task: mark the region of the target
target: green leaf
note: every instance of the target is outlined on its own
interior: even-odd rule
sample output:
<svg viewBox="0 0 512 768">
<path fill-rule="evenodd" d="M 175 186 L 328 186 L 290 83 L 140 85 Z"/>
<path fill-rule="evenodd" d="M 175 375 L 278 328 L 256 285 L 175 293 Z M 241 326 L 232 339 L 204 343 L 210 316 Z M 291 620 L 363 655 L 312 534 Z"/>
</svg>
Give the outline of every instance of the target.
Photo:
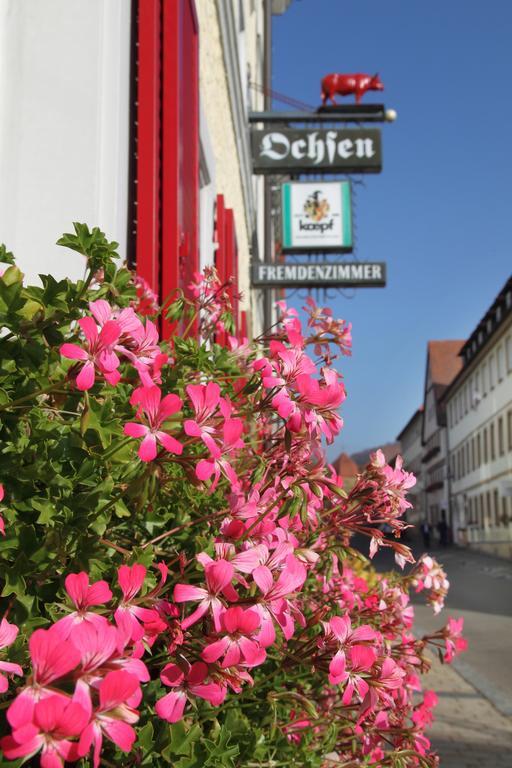
<svg viewBox="0 0 512 768">
<path fill-rule="evenodd" d="M 10 264 L 14 266 L 15 262 L 13 253 L 7 250 L 6 245 L 0 242 L 0 262 Z"/>
</svg>

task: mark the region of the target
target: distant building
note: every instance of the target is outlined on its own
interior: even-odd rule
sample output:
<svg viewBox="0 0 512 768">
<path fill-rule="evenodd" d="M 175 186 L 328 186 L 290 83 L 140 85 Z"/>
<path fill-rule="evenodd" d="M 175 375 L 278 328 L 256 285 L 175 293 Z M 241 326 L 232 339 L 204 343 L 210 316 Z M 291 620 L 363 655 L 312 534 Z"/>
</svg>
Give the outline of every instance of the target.
<svg viewBox="0 0 512 768">
<path fill-rule="evenodd" d="M 446 411 L 443 394 L 462 368 L 462 362 L 459 353 L 464 344 L 464 340 L 434 340 L 428 342 L 424 397 L 424 406 L 422 422 L 423 467 L 424 511 L 431 526 L 435 528 L 444 517 L 450 529 L 452 524 L 449 506 L 449 491 L 450 479 L 447 466 L 448 446 L 446 424 Z"/>
<path fill-rule="evenodd" d="M 333 464 L 337 474 L 343 478 L 345 489 L 350 489 L 354 484 L 357 476 L 360 470 L 358 465 L 347 453 L 342 453 Z"/>
<path fill-rule="evenodd" d="M 413 509 L 407 511 L 407 517 L 408 522 L 418 526 L 425 514 L 423 506 L 423 474 L 424 470 L 422 462 L 423 451 L 422 440 L 423 406 L 420 406 L 409 420 L 397 437 L 401 445 L 401 453 L 403 460 L 405 469 L 410 472 L 413 472 L 416 477 L 416 484 L 407 495 L 408 500 L 413 505 Z"/>
<path fill-rule="evenodd" d="M 442 401 L 447 410 L 451 479 L 451 507 L 458 541 L 492 553 L 512 557 L 512 276 L 506 283 L 491 306 L 460 350 L 461 369 L 444 394 Z"/>
</svg>

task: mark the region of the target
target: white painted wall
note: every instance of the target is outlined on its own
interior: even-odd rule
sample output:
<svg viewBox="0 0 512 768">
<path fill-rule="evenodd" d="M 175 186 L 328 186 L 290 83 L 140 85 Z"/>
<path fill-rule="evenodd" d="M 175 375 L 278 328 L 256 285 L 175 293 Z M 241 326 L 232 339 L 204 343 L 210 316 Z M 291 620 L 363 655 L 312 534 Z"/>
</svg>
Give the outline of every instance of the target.
<svg viewBox="0 0 512 768">
<path fill-rule="evenodd" d="M 40 272 L 50 272 L 56 277 L 80 277 L 83 272 L 83 258 L 54 244 L 63 231 L 70 231 L 72 221 L 76 220 L 99 226 L 125 250 L 127 223 L 129 102 L 130 4 L 127 0 L 0 0 L 0 238 L 16 256 L 20 267 L 32 282 Z"/>
<path fill-rule="evenodd" d="M 512 453 L 509 440 L 509 412 L 512 408 L 512 317 L 510 317 L 484 354 L 480 355 L 468 369 L 468 374 L 462 378 L 447 400 L 450 449 L 450 455 L 455 457 L 455 477 L 451 486 L 461 526 L 465 526 L 471 519 L 479 519 L 475 527 L 481 531 L 483 517 L 483 526 L 486 530 L 495 526 L 494 494 L 497 490 L 500 514 L 505 510 L 512 516 L 512 499 L 509 494 L 512 483 Z M 459 477 L 457 457 L 459 450 L 465 450 L 465 445 L 480 434 L 480 465 L 473 467 L 472 459 L 470 471 L 466 468 L 463 476 Z M 491 424 L 494 424 L 495 458 L 492 459 L 488 441 L 487 461 L 484 461 L 483 430 L 487 429 L 487 437 L 489 442 Z M 484 505 L 483 516 L 479 504 L 482 493 L 487 499 L 487 493 L 491 493 L 492 505 L 492 515 Z M 498 419 L 502 417 L 504 453 L 500 456 L 498 436 Z M 504 529 L 501 523 L 501 529 L 493 533 L 494 538 L 503 534 Z M 512 529 L 507 529 L 508 542 L 512 539 Z M 482 533 L 477 533 L 473 541 L 478 542 Z M 498 368 L 498 356 L 501 362 Z"/>
</svg>

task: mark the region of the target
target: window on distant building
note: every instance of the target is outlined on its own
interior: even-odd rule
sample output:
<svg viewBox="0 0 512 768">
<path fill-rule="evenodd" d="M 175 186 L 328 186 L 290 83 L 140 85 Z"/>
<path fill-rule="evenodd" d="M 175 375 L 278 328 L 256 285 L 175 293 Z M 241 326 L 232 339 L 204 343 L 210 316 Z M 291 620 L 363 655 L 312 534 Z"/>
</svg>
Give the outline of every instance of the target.
<svg viewBox="0 0 512 768">
<path fill-rule="evenodd" d="M 508 522 L 507 499 L 504 495 L 501 500 L 502 503 L 501 518 L 500 522 L 505 526 Z"/>
<path fill-rule="evenodd" d="M 509 373 L 512 372 L 512 334 L 507 337 L 506 341 L 507 363 L 507 369 Z"/>
<path fill-rule="evenodd" d="M 481 436 L 480 431 L 477 435 L 477 466 L 480 467 L 482 462 L 481 449 Z"/>
<path fill-rule="evenodd" d="M 485 361 L 482 365 L 482 392 L 483 396 L 487 396 L 488 386 L 487 363 L 486 361 Z"/>
<path fill-rule="evenodd" d="M 499 456 L 503 456 L 505 452 L 504 437 L 504 429 L 503 418 L 501 415 L 498 419 L 498 446 Z"/>
<path fill-rule="evenodd" d="M 473 435 L 471 442 L 472 465 L 472 470 L 475 471 L 477 466 L 476 463 L 476 439 Z"/>
<path fill-rule="evenodd" d="M 467 382 L 464 388 L 463 392 L 464 400 L 464 414 L 467 414 L 469 409 L 469 388 Z"/>
<path fill-rule="evenodd" d="M 510 409 L 507 414 L 508 432 L 508 450 L 512 452 L 512 409 Z"/>
<path fill-rule="evenodd" d="M 485 516 L 487 525 L 490 525 L 491 523 L 492 508 L 491 505 L 491 492 L 487 490 L 486 497 L 486 514 Z"/>
<path fill-rule="evenodd" d="M 504 370 L 503 349 L 503 345 L 499 345 L 497 352 L 497 371 L 498 381 L 502 381 L 504 374 Z"/>
<path fill-rule="evenodd" d="M 478 498 L 479 516 L 479 527 L 483 527 L 484 521 L 484 503 L 482 494 L 480 494 Z"/>
<path fill-rule="evenodd" d="M 494 422 L 492 422 L 490 426 L 490 431 L 489 435 L 490 443 L 490 455 L 491 461 L 494 461 L 496 456 L 495 449 L 495 429 Z"/>
<path fill-rule="evenodd" d="M 484 464 L 488 464 L 488 439 L 487 428 L 484 428 L 483 433 L 483 454 Z"/>
<path fill-rule="evenodd" d="M 500 512 L 499 507 L 499 496 L 498 491 L 496 488 L 494 491 L 494 522 L 497 526 L 499 523 Z"/>
<path fill-rule="evenodd" d="M 466 473 L 469 474 L 471 470 L 470 455 L 470 441 L 468 440 L 465 445 L 465 455 Z"/>
<path fill-rule="evenodd" d="M 495 385 L 496 378 L 495 371 L 495 359 L 494 354 L 490 356 L 489 361 L 489 373 L 490 385 L 490 389 L 493 389 Z"/>
<path fill-rule="evenodd" d="M 499 323 L 501 319 L 502 315 L 502 313 L 501 306 L 498 306 L 496 310 L 496 321 Z"/>
</svg>

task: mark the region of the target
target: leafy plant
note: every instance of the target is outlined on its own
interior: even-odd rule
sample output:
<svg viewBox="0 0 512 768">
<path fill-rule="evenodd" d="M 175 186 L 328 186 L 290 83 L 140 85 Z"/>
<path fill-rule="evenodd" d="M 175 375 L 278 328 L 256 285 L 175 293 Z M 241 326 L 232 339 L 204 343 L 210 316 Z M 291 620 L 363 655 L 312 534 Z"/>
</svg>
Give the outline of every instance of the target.
<svg viewBox="0 0 512 768">
<path fill-rule="evenodd" d="M 350 353 L 350 326 L 308 301 L 306 326 L 280 301 L 278 326 L 253 342 L 230 335 L 232 284 L 222 284 L 210 268 L 165 310 L 178 329 L 172 339 L 158 339 L 159 309 L 149 286 L 115 261 L 118 247 L 98 229 L 79 224 L 58 243 L 85 255 L 87 276 L 76 283 L 41 275 L 41 286 L 26 286 L 11 254 L 2 246 L 0 259 L 9 265 L 0 278 L 0 528 L 1 588 L 0 687 L 6 718 L 2 722 L 1 766 L 40 759 L 44 768 L 74 761 L 82 765 L 220 766 L 321 766 L 326 765 L 435 766 L 425 733 L 436 698 L 430 691 L 415 700 L 419 673 L 430 665 L 423 650 L 430 642 L 448 662 L 465 644 L 458 621 L 421 640 L 413 636 L 409 589 L 426 590 L 435 611 L 440 609 L 448 586 L 442 568 L 425 556 L 405 574 L 378 575 L 350 540 L 354 533 L 369 536 L 371 555 L 381 546 L 392 547 L 401 566 L 414 559 L 399 539 L 413 477 L 398 462 L 391 468 L 378 451 L 350 490 L 326 463 L 321 441 L 332 441 L 343 425 L 338 410 L 345 397 L 343 381 L 332 365 L 335 352 Z M 394 536 L 383 535 L 384 523 Z"/>
</svg>

